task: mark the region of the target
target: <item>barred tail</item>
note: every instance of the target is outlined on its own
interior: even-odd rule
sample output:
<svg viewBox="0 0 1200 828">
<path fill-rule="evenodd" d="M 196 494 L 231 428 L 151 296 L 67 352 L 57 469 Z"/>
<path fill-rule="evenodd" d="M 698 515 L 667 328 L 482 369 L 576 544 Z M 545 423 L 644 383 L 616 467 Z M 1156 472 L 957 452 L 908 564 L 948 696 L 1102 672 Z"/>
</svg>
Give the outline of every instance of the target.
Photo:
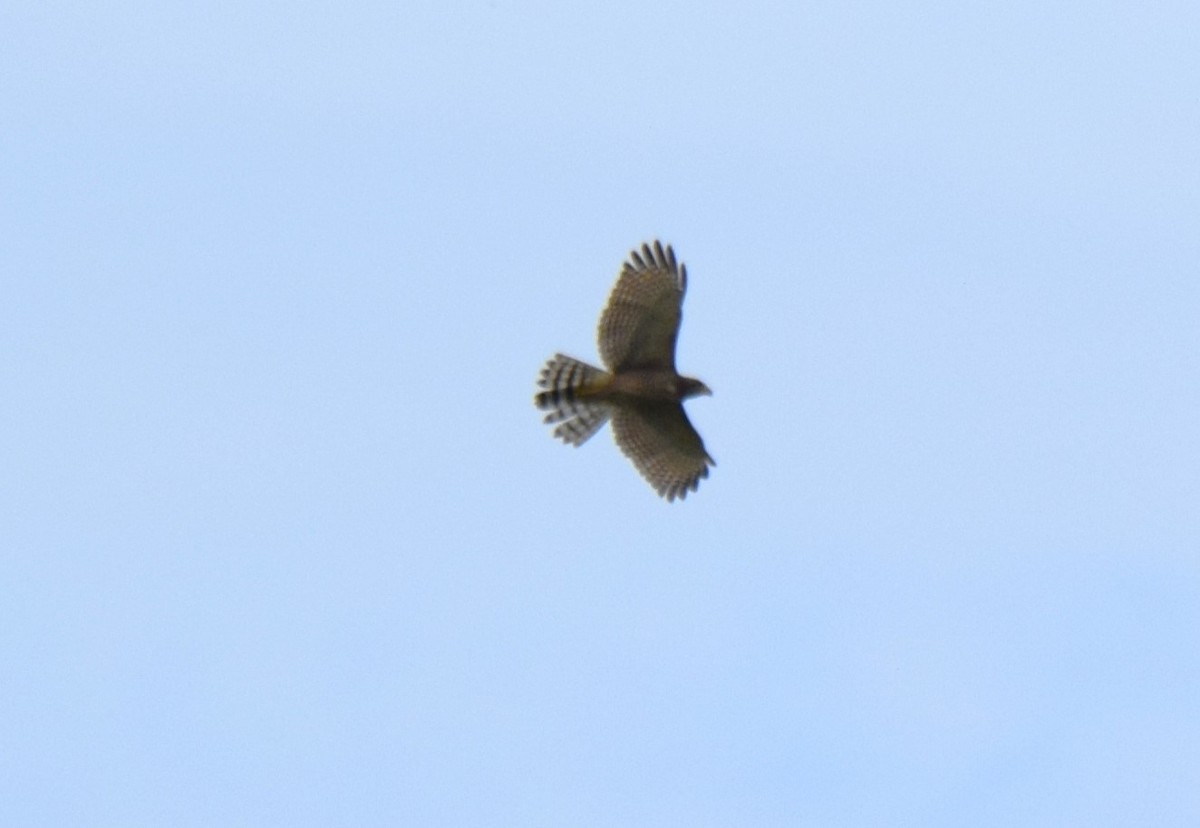
<svg viewBox="0 0 1200 828">
<path fill-rule="evenodd" d="M 553 435 L 572 445 L 579 446 L 587 440 L 608 420 L 610 413 L 608 405 L 588 397 L 606 386 L 610 378 L 609 373 L 562 354 L 556 354 L 542 369 L 538 384 L 541 389 L 534 397 L 536 408 L 548 412 L 543 421 L 547 423 L 558 423 Z"/>
</svg>

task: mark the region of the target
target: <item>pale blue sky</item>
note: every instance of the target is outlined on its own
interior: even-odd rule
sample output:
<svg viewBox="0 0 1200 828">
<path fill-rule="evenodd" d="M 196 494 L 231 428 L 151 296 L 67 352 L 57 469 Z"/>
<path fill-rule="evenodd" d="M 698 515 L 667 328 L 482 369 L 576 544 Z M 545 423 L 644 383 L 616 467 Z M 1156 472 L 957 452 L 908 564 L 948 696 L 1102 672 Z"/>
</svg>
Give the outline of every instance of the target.
<svg viewBox="0 0 1200 828">
<path fill-rule="evenodd" d="M 0 13 L 0 384 L 0 824 L 18 826 L 1197 826 L 1200 810 L 1200 6 L 1180 3 L 531 3 L 8 3 Z M 688 408 L 719 466 L 685 503 L 660 502 L 603 433 L 579 451 L 555 443 L 530 403 L 539 364 L 557 350 L 593 359 L 595 322 L 626 251 L 656 235 L 673 244 L 691 272 L 678 365 L 715 389 Z"/>
</svg>

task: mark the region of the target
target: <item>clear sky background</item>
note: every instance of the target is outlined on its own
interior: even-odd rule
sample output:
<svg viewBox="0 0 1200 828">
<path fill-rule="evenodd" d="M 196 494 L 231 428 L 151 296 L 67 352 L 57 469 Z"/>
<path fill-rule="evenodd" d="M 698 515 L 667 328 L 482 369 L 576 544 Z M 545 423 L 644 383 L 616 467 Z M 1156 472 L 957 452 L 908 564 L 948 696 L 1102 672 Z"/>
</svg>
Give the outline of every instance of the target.
<svg viewBox="0 0 1200 828">
<path fill-rule="evenodd" d="M 0 10 L 0 824 L 15 826 L 1200 826 L 1200 6 L 1193 2 L 449 3 L 17 3 Z M 688 408 L 719 466 L 685 503 L 661 502 L 603 433 L 578 451 L 553 441 L 530 402 L 539 365 L 557 350 L 594 359 L 596 320 L 628 249 L 656 236 L 673 244 L 691 272 L 678 365 L 715 389 Z"/>
</svg>

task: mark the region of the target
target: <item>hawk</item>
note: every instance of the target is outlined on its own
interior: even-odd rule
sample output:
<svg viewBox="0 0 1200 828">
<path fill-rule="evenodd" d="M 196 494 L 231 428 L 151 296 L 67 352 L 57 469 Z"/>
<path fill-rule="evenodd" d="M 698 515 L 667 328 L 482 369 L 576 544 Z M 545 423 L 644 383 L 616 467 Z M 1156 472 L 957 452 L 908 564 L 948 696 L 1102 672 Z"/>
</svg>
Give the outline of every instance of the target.
<svg viewBox="0 0 1200 828">
<path fill-rule="evenodd" d="M 678 262 L 672 248 L 657 241 L 632 251 L 620 273 L 599 322 L 598 347 L 606 371 L 560 353 L 548 361 L 541 372 L 534 401 L 537 408 L 548 412 L 543 421 L 555 425 L 554 436 L 579 447 L 611 419 L 616 443 L 653 488 L 669 501 L 685 498 L 688 491 L 695 491 L 715 461 L 707 454 L 702 440 L 688 419 L 681 402 L 689 397 L 712 394 L 704 382 L 676 373 L 675 348 L 681 320 L 681 308 L 687 284 L 686 267 Z"/>
</svg>

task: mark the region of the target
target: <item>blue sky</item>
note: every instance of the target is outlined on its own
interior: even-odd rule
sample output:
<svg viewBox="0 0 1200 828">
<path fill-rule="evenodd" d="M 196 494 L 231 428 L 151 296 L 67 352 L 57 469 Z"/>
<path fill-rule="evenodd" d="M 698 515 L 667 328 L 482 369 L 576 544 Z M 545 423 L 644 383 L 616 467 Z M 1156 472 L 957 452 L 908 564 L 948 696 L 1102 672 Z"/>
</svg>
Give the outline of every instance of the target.
<svg viewBox="0 0 1200 828">
<path fill-rule="evenodd" d="M 0 274 L 0 579 L 0 821 L 7 825 L 822 826 L 1191 826 L 1200 823 L 1200 60 L 1195 3 L 554 4 L 495 3 L 9 3 L 0 14 Z M 688 408 L 719 466 L 685 503 L 660 502 L 603 433 L 578 451 L 554 442 L 530 403 L 539 366 L 556 350 L 594 359 L 596 319 L 627 250 L 657 236 L 673 244 L 691 273 L 678 365 L 715 390 Z"/>
</svg>

